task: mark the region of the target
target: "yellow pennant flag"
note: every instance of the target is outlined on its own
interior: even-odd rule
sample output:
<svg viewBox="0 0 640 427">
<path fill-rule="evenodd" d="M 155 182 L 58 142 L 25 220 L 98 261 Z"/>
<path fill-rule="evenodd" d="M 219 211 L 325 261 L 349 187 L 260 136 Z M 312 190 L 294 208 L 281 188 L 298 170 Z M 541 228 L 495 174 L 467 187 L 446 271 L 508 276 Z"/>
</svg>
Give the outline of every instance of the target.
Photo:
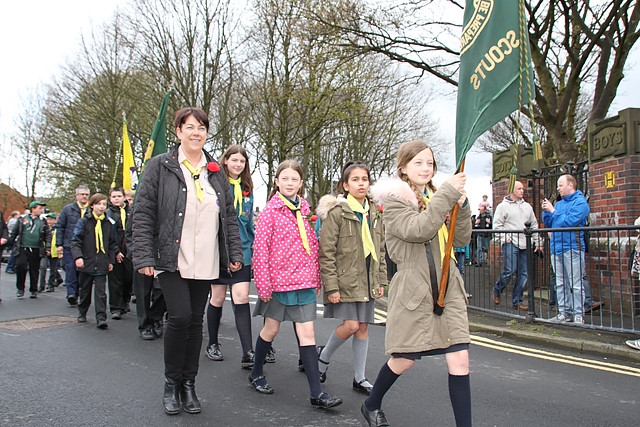
<svg viewBox="0 0 640 427">
<path fill-rule="evenodd" d="M 123 188 L 126 190 L 131 190 L 135 189 L 132 185 L 133 182 L 136 187 L 138 181 L 136 168 L 134 162 L 133 154 L 128 134 L 128 130 L 126 120 L 123 123 L 123 144 L 122 148 L 123 164 L 122 172 L 123 174 Z"/>
</svg>

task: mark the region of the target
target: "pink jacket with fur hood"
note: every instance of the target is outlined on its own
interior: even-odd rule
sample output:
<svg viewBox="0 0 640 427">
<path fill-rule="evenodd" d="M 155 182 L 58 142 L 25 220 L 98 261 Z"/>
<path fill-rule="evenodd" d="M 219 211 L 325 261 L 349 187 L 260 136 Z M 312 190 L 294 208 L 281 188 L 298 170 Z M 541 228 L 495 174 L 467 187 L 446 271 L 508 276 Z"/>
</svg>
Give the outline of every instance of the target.
<svg viewBox="0 0 640 427">
<path fill-rule="evenodd" d="M 304 221 L 310 249 L 310 255 L 305 251 L 298 229 L 296 218 L 290 209 L 286 207 L 277 193 L 269 201 L 259 216 L 255 235 L 253 260 L 254 278 L 260 299 L 268 298 L 274 292 L 282 292 L 321 287 L 318 253 L 319 245 L 314 231 L 307 220 Z M 300 198 L 301 216 L 306 217 L 310 212 L 310 207 L 307 201 Z"/>
</svg>

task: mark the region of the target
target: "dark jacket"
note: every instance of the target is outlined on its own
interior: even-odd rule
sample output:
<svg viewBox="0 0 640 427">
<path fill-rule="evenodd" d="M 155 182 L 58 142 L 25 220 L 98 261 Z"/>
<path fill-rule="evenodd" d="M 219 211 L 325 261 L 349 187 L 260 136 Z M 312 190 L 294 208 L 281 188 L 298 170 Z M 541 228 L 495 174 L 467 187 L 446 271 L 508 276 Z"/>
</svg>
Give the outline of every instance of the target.
<svg viewBox="0 0 640 427">
<path fill-rule="evenodd" d="M 492 229 L 491 219 L 491 215 L 487 212 L 477 215 L 476 220 L 474 224 L 474 229 L 483 230 Z M 485 237 L 491 236 L 489 233 L 478 233 L 478 235 Z"/>
<path fill-rule="evenodd" d="M 76 201 L 75 201 L 63 207 L 57 222 L 54 226 L 57 230 L 56 246 L 62 246 L 69 249 L 73 237 L 76 224 L 81 216 L 81 211 Z M 91 211 L 88 207 L 85 213 Z"/>
<path fill-rule="evenodd" d="M 104 246 L 105 252 L 96 252 L 95 229 L 97 222 L 89 209 L 87 215 L 76 223 L 73 237 L 71 243 L 71 253 L 74 261 L 81 257 L 84 262 L 84 268 L 77 270 L 79 271 L 92 274 L 106 274 L 109 270 L 109 264 L 114 264 L 116 255 L 120 252 L 113 237 L 112 229 L 114 222 L 105 214 L 105 219 L 101 221 Z"/>
<path fill-rule="evenodd" d="M 0 211 L 0 219 L 1 217 L 0 224 L 0 238 L 2 238 L 7 239 L 7 243 L 8 241 L 8 232 L 6 223 L 4 221 L 4 216 L 2 211 Z M 4 245 L 0 245 L 0 251 L 4 250 Z"/>
<path fill-rule="evenodd" d="M 128 212 L 128 216 L 125 227 L 125 246 L 126 250 L 124 253 L 127 258 L 132 262 L 133 260 L 132 254 L 133 252 L 133 226 L 132 228 L 133 220 L 134 206 L 129 204 Z"/>
<path fill-rule="evenodd" d="M 175 272 L 177 267 L 184 215 L 187 201 L 186 186 L 183 173 L 178 162 L 178 145 L 170 152 L 159 155 L 149 160 L 142 175 L 137 191 L 132 224 L 134 270 L 147 267 L 169 272 Z M 233 262 L 243 263 L 242 245 L 235 210 L 227 176 L 219 165 L 208 153 L 204 152 L 207 163 L 214 162 L 221 170 L 215 173 L 208 173 L 208 181 L 215 190 L 220 205 L 219 216 L 220 228 L 218 234 L 220 269 L 230 273 L 229 264 Z"/>
<path fill-rule="evenodd" d="M 113 228 L 113 233 L 114 239 L 119 248 L 122 253 L 126 256 L 125 231 L 123 228 L 122 223 L 120 208 L 112 205 L 110 205 L 105 213 L 114 221 Z M 125 202 L 125 215 L 128 215 L 125 218 L 125 227 L 127 224 L 127 220 L 129 219 L 128 212 L 128 206 Z"/>
<path fill-rule="evenodd" d="M 31 214 L 24 214 L 16 221 L 13 227 L 9 232 L 9 242 L 13 242 L 12 254 L 17 257 L 22 247 L 22 235 L 23 225 L 26 225 L 25 222 L 26 217 Z M 51 235 L 49 227 L 44 219 L 40 219 L 40 233 L 39 256 L 43 258 L 46 254 L 46 248 L 48 248 L 51 243 L 50 241 Z"/>
</svg>

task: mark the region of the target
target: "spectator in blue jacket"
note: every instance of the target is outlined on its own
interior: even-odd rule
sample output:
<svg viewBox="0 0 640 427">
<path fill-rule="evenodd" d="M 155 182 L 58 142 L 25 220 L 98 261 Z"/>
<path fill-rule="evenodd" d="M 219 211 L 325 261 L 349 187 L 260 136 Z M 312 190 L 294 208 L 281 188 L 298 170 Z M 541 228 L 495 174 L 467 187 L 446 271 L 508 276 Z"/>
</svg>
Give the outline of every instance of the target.
<svg viewBox="0 0 640 427">
<path fill-rule="evenodd" d="M 584 232 L 554 232 L 551 241 L 552 264 L 556 277 L 556 286 L 558 309 L 558 313 L 552 320 L 558 322 L 565 322 L 569 320 L 571 311 L 574 315 L 573 322 L 579 324 L 583 323 L 585 293 L 583 285 L 583 277 L 585 270 L 584 251 L 585 253 Z M 574 177 L 568 174 L 560 177 L 557 183 L 557 191 L 562 198 L 554 206 L 546 197 L 542 203 L 543 215 L 543 222 L 547 228 L 563 228 L 580 227 L 586 224 L 590 209 L 583 193 L 576 189 L 577 183 Z"/>
<path fill-rule="evenodd" d="M 67 290 L 67 300 L 70 305 L 76 305 L 78 301 L 78 283 L 75 262 L 71 255 L 70 249 L 75 227 L 79 219 L 85 216 L 88 208 L 88 203 L 90 192 L 88 186 L 80 185 L 76 190 L 75 201 L 67 205 L 62 209 L 55 227 L 57 231 L 56 236 L 56 243 L 58 254 L 62 256 L 64 261 L 65 279 Z"/>
</svg>

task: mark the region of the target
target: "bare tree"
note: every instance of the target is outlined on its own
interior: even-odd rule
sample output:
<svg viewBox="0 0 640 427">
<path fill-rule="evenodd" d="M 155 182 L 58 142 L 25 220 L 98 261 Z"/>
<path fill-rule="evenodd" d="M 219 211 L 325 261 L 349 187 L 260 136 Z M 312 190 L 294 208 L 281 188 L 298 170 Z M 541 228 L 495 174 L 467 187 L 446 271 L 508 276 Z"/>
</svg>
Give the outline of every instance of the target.
<svg viewBox="0 0 640 427">
<path fill-rule="evenodd" d="M 636 0 L 584 1 L 562 0 L 526 1 L 530 42 L 536 76 L 535 101 L 531 114 L 536 124 L 543 127 L 547 138 L 544 150 L 546 157 L 562 161 L 577 160 L 585 157 L 586 127 L 576 117 L 580 96 L 589 94 L 590 120 L 603 119 L 608 112 L 624 74 L 625 66 L 629 53 L 639 38 L 640 4 Z M 418 70 L 421 75 L 427 74 L 455 86 L 457 77 L 459 37 L 463 6 L 462 2 L 451 0 L 410 0 L 399 2 L 384 3 L 361 0 L 342 0 L 328 5 L 314 8 L 315 19 L 329 31 L 339 30 L 342 34 L 341 44 L 352 49 L 354 55 L 375 52 L 397 61 L 409 64 Z M 529 116 L 529 111 L 524 107 L 523 112 Z"/>
<path fill-rule="evenodd" d="M 142 91 L 143 86 L 139 85 L 141 73 L 134 68 L 132 47 L 122 33 L 123 16 L 116 14 L 111 22 L 104 24 L 82 40 L 81 51 L 74 61 L 62 68 L 60 75 L 48 88 L 47 101 L 44 110 L 50 133 L 46 141 L 47 149 L 47 161 L 57 182 L 56 189 L 70 196 L 74 187 L 81 183 L 89 185 L 93 191 L 107 192 L 117 167 L 116 163 L 121 147 L 123 112 L 127 115 L 130 129 L 135 130 L 141 122 L 150 133 L 155 114 L 146 114 L 141 107 L 149 103 Z M 138 152 L 142 152 L 140 139 L 134 130 L 132 141 Z"/>
<path fill-rule="evenodd" d="M 363 160 L 370 166 L 376 175 L 387 173 L 391 168 L 396 148 L 405 138 L 423 136 L 431 131 L 429 121 L 421 112 L 425 98 L 418 98 L 414 79 L 408 78 L 401 68 L 373 56 L 354 57 L 342 48 L 334 48 L 330 40 L 336 38 L 336 34 L 315 32 L 314 21 L 309 19 L 308 10 L 313 1 L 291 2 L 280 0 L 255 2 L 256 22 L 248 47 L 250 60 L 248 67 L 252 77 L 247 89 L 253 133 L 252 143 L 260 163 L 265 168 L 264 181 L 270 187 L 277 164 L 288 157 L 299 160 L 305 172 L 309 199 L 313 206 L 321 195 L 331 191 L 343 164 L 348 160 Z"/>
<path fill-rule="evenodd" d="M 49 136 L 49 127 L 43 115 L 43 109 L 44 99 L 41 88 L 37 87 L 29 92 L 22 100 L 22 111 L 15 120 L 16 131 L 11 137 L 15 147 L 18 151 L 13 155 L 18 159 L 21 166 L 24 177 L 26 188 L 26 197 L 31 200 L 35 200 L 37 186 L 42 180 L 42 173 L 45 165 L 46 155 L 46 141 Z"/>
</svg>

